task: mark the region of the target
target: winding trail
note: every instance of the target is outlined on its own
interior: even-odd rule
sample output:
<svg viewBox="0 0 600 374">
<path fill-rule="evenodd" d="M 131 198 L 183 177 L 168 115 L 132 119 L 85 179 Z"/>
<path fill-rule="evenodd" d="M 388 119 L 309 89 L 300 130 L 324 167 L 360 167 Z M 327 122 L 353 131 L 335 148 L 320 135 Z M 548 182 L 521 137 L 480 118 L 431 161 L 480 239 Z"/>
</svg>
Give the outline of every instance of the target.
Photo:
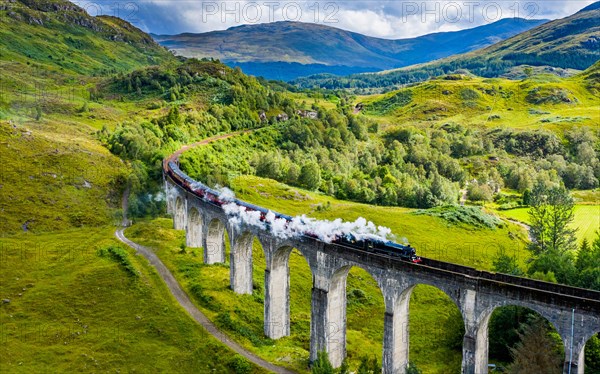
<svg viewBox="0 0 600 374">
<path fill-rule="evenodd" d="M 125 236 L 124 232 L 125 228 L 131 222 L 127 219 L 126 210 L 129 192 L 129 187 L 124 192 L 122 201 L 123 211 L 122 227 L 116 230 L 115 235 L 120 241 L 132 248 L 148 260 L 151 265 L 155 268 L 160 276 L 166 284 L 169 290 L 178 302 L 194 320 L 202 326 L 210 334 L 232 350 L 258 366 L 273 373 L 289 374 L 296 373 L 288 369 L 273 364 L 259 357 L 246 349 L 231 339 L 217 328 L 192 302 L 181 286 L 172 274 L 151 248 L 143 246 L 132 241 Z M 183 151 L 198 145 L 206 144 L 218 139 L 222 139 L 239 134 L 236 133 L 212 137 L 185 147 L 176 152 L 179 156 Z"/>
<path fill-rule="evenodd" d="M 531 232 L 531 227 L 528 225 L 520 221 L 508 218 L 507 219 L 508 221 L 512 223 L 516 224 L 522 227 L 527 231 L 528 237 L 531 242 L 532 242 L 536 241 Z"/>
</svg>

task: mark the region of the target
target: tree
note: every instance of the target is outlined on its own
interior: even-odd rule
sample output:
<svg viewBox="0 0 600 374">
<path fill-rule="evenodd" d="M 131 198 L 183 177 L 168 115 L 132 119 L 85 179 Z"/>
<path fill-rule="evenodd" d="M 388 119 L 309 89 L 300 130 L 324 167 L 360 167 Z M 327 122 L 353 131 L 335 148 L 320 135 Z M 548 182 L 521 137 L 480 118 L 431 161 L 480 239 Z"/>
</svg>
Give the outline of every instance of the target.
<svg viewBox="0 0 600 374">
<path fill-rule="evenodd" d="M 492 337 L 489 342 L 489 352 L 490 356 L 503 362 L 511 362 L 511 354 L 510 350 L 519 342 L 519 330 L 520 326 L 530 320 L 534 314 L 532 310 L 518 306 L 510 305 L 496 309 L 493 313 L 489 322 L 489 336 Z"/>
<path fill-rule="evenodd" d="M 315 162 L 311 161 L 303 165 L 300 172 L 299 181 L 300 185 L 305 188 L 310 190 L 314 190 L 318 188 L 321 182 L 320 169 L 319 165 Z"/>
<path fill-rule="evenodd" d="M 422 374 L 422 372 L 413 362 L 409 362 L 406 368 L 405 373 L 406 374 Z"/>
<path fill-rule="evenodd" d="M 488 184 L 470 183 L 467 189 L 467 196 L 468 200 L 473 201 L 492 201 L 493 197 L 493 192 Z"/>
<path fill-rule="evenodd" d="M 317 358 L 312 364 L 311 370 L 312 374 L 333 374 L 334 370 L 329 360 L 328 355 L 326 351 L 319 351 L 317 354 Z"/>
<path fill-rule="evenodd" d="M 529 373 L 560 374 L 562 371 L 562 366 L 563 358 L 556 340 L 550 336 L 548 327 L 542 319 L 538 318 L 531 323 L 525 326 L 522 333 L 519 333 L 520 342 L 510 351 L 513 358 L 513 363 L 508 366 L 508 373 L 515 374 L 531 374 Z"/>
<path fill-rule="evenodd" d="M 597 236 L 592 245 L 590 246 L 586 240 L 584 240 L 578 252 L 577 259 L 575 266 L 578 272 L 577 285 L 581 287 L 592 289 L 600 290 L 600 231 L 598 231 Z"/>
<path fill-rule="evenodd" d="M 373 357 L 370 360 L 368 356 L 363 356 L 360 363 L 359 367 L 357 371 L 357 374 L 377 374 L 381 373 L 382 369 L 381 365 L 379 365 L 377 358 Z"/>
<path fill-rule="evenodd" d="M 504 249 L 501 249 L 501 251 L 496 258 L 492 263 L 494 271 L 510 275 L 521 276 L 525 273 L 519 268 L 516 256 L 512 256 L 507 255 Z"/>
<path fill-rule="evenodd" d="M 586 373 L 600 373 L 600 335 L 596 333 L 596 335 L 590 338 L 586 344 L 585 349 L 585 365 Z"/>
<path fill-rule="evenodd" d="M 554 249 L 550 249 L 536 256 L 535 256 L 529 267 L 528 272 L 533 278 L 553 282 L 557 282 L 565 284 L 574 284 L 577 276 L 577 272 L 575 267 L 573 255 L 572 251 L 562 251 Z"/>
<path fill-rule="evenodd" d="M 555 250 L 560 252 L 574 250 L 576 247 L 575 231 L 567 226 L 573 221 L 574 215 L 574 202 L 572 198 L 564 187 L 554 187 L 548 188 L 539 182 L 532 191 L 530 198 L 530 205 L 529 214 L 531 225 L 531 233 L 533 240 L 529 247 L 534 254 L 538 255 L 549 250 Z"/>
<path fill-rule="evenodd" d="M 584 238 L 581 245 L 577 256 L 576 267 L 579 272 L 582 272 L 587 267 L 589 263 L 594 261 L 592 251 L 587 238 Z"/>
</svg>

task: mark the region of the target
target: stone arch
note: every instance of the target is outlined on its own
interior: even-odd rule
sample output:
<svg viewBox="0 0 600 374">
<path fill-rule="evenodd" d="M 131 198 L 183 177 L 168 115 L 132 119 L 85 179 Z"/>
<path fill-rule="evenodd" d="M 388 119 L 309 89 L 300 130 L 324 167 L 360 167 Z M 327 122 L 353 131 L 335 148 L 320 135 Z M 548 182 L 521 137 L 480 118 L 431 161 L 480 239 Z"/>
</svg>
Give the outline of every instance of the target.
<svg viewBox="0 0 600 374">
<path fill-rule="evenodd" d="M 560 325 L 556 319 L 551 316 L 543 309 L 534 304 L 530 304 L 507 300 L 507 301 L 493 305 L 484 309 L 480 314 L 476 328 L 475 337 L 475 360 L 474 367 L 475 373 L 487 373 L 489 357 L 489 323 L 494 312 L 499 309 L 504 307 L 515 306 L 528 309 L 538 314 L 549 322 L 552 327 L 560 334 Z M 564 338 L 561 334 L 561 340 L 563 340 L 563 344 L 565 344 Z"/>
<path fill-rule="evenodd" d="M 186 246 L 193 248 L 198 248 L 202 247 L 202 230 L 203 222 L 201 213 L 197 207 L 191 207 L 188 212 L 187 216 L 188 220 L 186 232 Z"/>
<path fill-rule="evenodd" d="M 230 284 L 233 291 L 239 294 L 252 294 L 253 286 L 253 272 L 252 251 L 254 236 L 251 232 L 246 231 L 231 238 L 232 242 L 230 254 Z"/>
<path fill-rule="evenodd" d="M 335 367 L 339 367 L 346 356 L 347 307 L 347 291 L 346 293 L 348 275 L 351 269 L 355 267 L 366 271 L 376 282 L 382 295 L 384 292 L 380 279 L 367 269 L 357 264 L 349 264 L 340 267 L 333 272 L 330 279 L 326 306 L 327 306 L 326 317 L 327 324 L 325 327 L 325 346 L 328 353 L 331 364 Z"/>
<path fill-rule="evenodd" d="M 464 317 L 462 312 L 460 303 L 451 289 L 432 284 L 428 282 L 410 282 L 395 294 L 393 300 L 386 300 L 386 317 L 385 326 L 383 367 L 384 373 L 403 373 L 406 369 L 409 363 L 410 349 L 410 303 L 413 292 L 417 286 L 426 286 L 431 287 L 443 293 L 447 299 L 450 299 L 456 308 L 461 314 L 461 322 L 465 325 Z"/>
<path fill-rule="evenodd" d="M 582 340 L 582 344 L 578 347 L 579 351 L 578 355 L 575 358 L 575 362 L 577 362 L 577 372 L 572 374 L 585 374 L 585 349 L 587 344 L 592 337 L 597 336 L 600 340 L 600 326 L 588 336 L 584 336 Z"/>
<path fill-rule="evenodd" d="M 206 264 L 225 263 L 225 235 L 224 237 L 226 226 L 219 218 L 213 218 L 206 226 L 203 237 L 205 243 L 204 248 L 204 260 Z"/>
<path fill-rule="evenodd" d="M 175 197 L 174 216 L 174 230 L 185 230 L 186 221 L 185 200 L 180 196 Z"/>
<path fill-rule="evenodd" d="M 277 339 L 286 336 L 290 336 L 290 258 L 295 249 L 309 266 L 312 278 L 314 279 L 314 275 L 309 260 L 301 249 L 296 248 L 290 243 L 279 243 L 275 250 L 266 257 L 267 262 L 265 272 L 265 286 L 264 325 L 265 335 L 273 339 Z"/>
</svg>

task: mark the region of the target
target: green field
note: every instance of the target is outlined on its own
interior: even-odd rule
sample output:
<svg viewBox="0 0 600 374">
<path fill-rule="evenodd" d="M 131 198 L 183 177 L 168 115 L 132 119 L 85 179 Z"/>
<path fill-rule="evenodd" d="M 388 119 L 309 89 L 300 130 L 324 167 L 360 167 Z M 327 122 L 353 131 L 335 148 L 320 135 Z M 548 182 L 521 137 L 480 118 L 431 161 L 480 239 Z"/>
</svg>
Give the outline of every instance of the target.
<svg viewBox="0 0 600 374">
<path fill-rule="evenodd" d="M 256 240 L 253 248 L 254 270 L 254 295 L 236 295 L 229 287 L 229 265 L 203 265 L 201 249 L 188 249 L 183 253 L 180 246 L 186 242 L 183 233 L 171 229 L 173 223 L 169 218 L 137 223 L 125 232 L 131 239 L 157 249 L 157 253 L 184 286 L 196 304 L 220 326 L 241 341 L 245 346 L 268 360 L 302 371 L 307 371 L 310 325 L 310 302 L 312 281 L 307 263 L 297 252 L 291 256 L 291 336 L 274 342 L 263 337 L 264 256 Z M 389 226 L 398 237 L 407 237 L 421 255 L 487 269 L 501 247 L 523 260 L 527 254 L 524 249 L 524 230 L 512 224 L 496 229 L 477 229 L 464 225 L 452 225 L 440 218 L 413 214 L 411 209 L 378 207 L 336 200 L 322 195 L 291 188 L 268 179 L 245 176 L 236 178 L 232 186 L 239 198 L 289 214 L 306 213 L 310 216 L 327 219 L 341 217 L 350 221 L 362 216 L 382 225 Z M 437 289 L 427 286 L 419 286 L 411 297 L 411 359 L 427 373 L 447 373 L 459 371 L 462 353 L 462 322 L 458 309 L 447 296 Z M 348 306 L 348 356 L 352 367 L 356 367 L 361 357 L 369 353 L 381 360 L 383 329 L 383 298 L 373 278 L 363 270 L 352 268 L 347 283 Z"/>
<path fill-rule="evenodd" d="M 597 235 L 597 231 L 600 230 L 600 205 L 576 205 L 574 211 L 574 219 L 570 227 L 577 230 L 576 235 L 580 243 L 583 239 L 587 239 L 589 243 L 593 242 Z M 499 211 L 500 214 L 508 218 L 516 220 L 525 223 L 529 223 L 528 208 L 520 208 L 516 209 Z"/>
</svg>

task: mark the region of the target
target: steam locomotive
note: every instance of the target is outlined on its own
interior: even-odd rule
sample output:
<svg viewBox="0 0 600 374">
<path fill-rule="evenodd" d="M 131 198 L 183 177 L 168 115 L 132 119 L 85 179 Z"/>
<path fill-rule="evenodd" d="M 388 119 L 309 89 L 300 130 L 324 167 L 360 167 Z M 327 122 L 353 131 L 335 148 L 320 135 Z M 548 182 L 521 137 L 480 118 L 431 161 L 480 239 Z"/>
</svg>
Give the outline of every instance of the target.
<svg viewBox="0 0 600 374">
<path fill-rule="evenodd" d="M 185 189 L 191 191 L 196 195 L 213 205 L 220 207 L 228 203 L 233 202 L 238 205 L 245 207 L 247 211 L 256 211 L 260 212 L 260 220 L 266 223 L 266 216 L 270 211 L 262 207 L 236 199 L 222 199 L 221 193 L 205 185 L 194 180 L 181 171 L 178 165 L 172 159 L 166 159 L 163 165 L 164 172 L 175 182 Z M 403 245 L 391 241 L 371 240 L 364 240 L 358 239 L 351 234 L 334 238 L 333 243 L 350 247 L 363 251 L 385 255 L 402 259 L 402 260 L 414 263 L 421 263 L 422 259 L 416 255 L 415 249 L 409 245 Z M 274 213 L 276 218 L 284 219 L 287 221 L 292 221 L 293 217 L 279 213 Z M 303 235 L 314 238 L 318 238 L 312 233 L 307 232 Z"/>
<path fill-rule="evenodd" d="M 399 244 L 391 241 L 369 240 L 358 240 L 352 234 L 339 238 L 336 243 L 358 249 L 364 251 L 387 255 L 393 257 L 398 257 L 403 260 L 415 263 L 421 263 L 422 259 L 416 255 L 416 252 L 415 248 L 410 246 L 410 244 L 406 245 Z"/>
</svg>

